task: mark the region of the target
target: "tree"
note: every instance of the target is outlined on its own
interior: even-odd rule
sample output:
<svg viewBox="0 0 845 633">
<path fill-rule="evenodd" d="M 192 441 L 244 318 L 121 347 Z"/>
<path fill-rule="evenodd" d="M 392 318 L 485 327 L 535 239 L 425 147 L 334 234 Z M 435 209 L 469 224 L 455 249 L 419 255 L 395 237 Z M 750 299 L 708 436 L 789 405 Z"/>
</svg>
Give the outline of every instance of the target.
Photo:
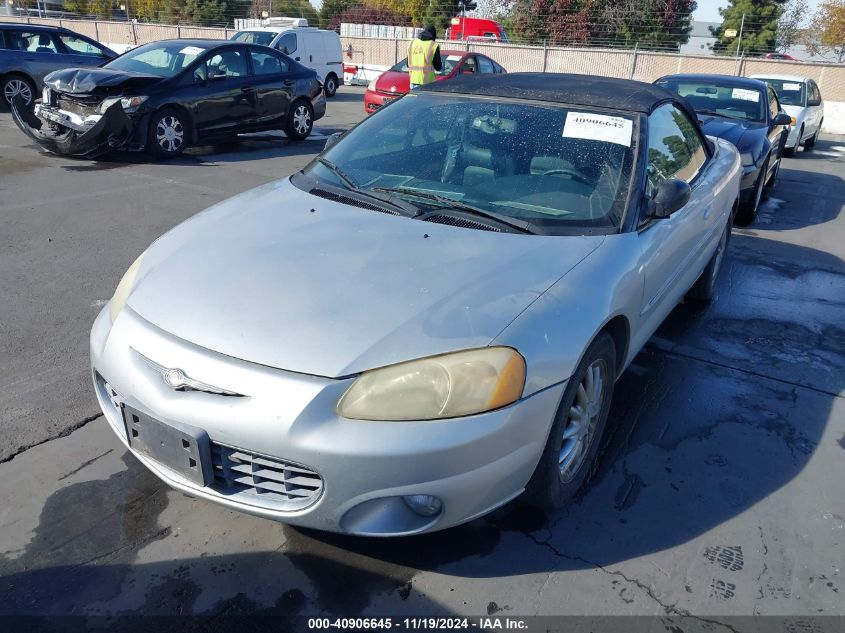
<svg viewBox="0 0 845 633">
<path fill-rule="evenodd" d="M 328 25 L 336 22 L 338 24 L 341 22 L 334 20 L 335 16 L 339 16 L 346 11 L 360 3 L 360 0 L 323 0 L 320 12 L 320 24 L 322 28 L 333 28 Z"/>
<path fill-rule="evenodd" d="M 812 19 L 806 34 L 805 43 L 809 52 L 813 55 L 833 56 L 839 64 L 845 61 L 845 0 L 827 0 L 822 3 Z"/>
<path fill-rule="evenodd" d="M 777 26 L 776 48 L 780 51 L 784 52 L 800 43 L 802 39 L 802 31 L 801 26 L 806 19 L 808 12 L 808 5 L 807 0 L 788 0 Z"/>
<path fill-rule="evenodd" d="M 226 12 L 227 5 L 225 1 L 217 0 L 186 0 L 184 6 L 175 8 L 176 17 L 178 21 L 191 24 L 210 25 L 223 25 L 228 23 Z"/>
<path fill-rule="evenodd" d="M 736 54 L 739 46 L 746 52 L 760 53 L 774 50 L 777 39 L 778 23 L 787 0 L 731 0 L 729 7 L 718 9 L 723 20 L 719 27 L 711 27 L 711 32 L 718 41 L 712 45 L 713 51 L 718 54 Z M 729 37 L 724 34 L 729 30 L 735 30 L 738 35 Z M 739 35 L 740 29 L 742 33 L 741 42 Z"/>
<path fill-rule="evenodd" d="M 66 0 L 64 6 L 64 10 L 81 15 L 92 16 L 102 19 L 111 20 L 113 7 L 111 0 Z M 26 6 L 29 3 L 23 2 L 17 2 L 16 5 Z"/>
<path fill-rule="evenodd" d="M 692 14 L 698 6 L 694 0 L 622 0 L 618 2 L 607 2 L 602 14 L 602 21 L 606 30 L 597 32 L 594 36 L 606 41 L 609 45 L 630 47 L 635 45 L 641 48 L 670 50 L 677 51 L 681 45 L 687 42 L 692 28 Z"/>
<path fill-rule="evenodd" d="M 307 0 L 271 0 L 270 16 L 283 17 L 307 18 L 309 25 L 320 25 L 320 20 L 319 15 L 311 3 Z"/>
</svg>

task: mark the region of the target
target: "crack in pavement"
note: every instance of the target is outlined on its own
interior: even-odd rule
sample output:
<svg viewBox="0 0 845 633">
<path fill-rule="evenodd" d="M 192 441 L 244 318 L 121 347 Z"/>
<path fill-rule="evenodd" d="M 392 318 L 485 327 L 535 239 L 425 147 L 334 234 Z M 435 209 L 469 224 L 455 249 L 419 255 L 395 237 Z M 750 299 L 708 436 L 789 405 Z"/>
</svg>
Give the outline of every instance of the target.
<svg viewBox="0 0 845 633">
<path fill-rule="evenodd" d="M 590 566 L 608 575 L 620 577 L 630 584 L 636 586 L 663 609 L 666 615 L 672 615 L 694 619 L 704 623 L 711 624 L 722 627 L 734 633 L 741 633 L 729 624 L 715 620 L 695 615 L 685 609 L 678 607 L 674 604 L 667 604 L 659 598 L 652 588 L 636 578 L 630 577 L 618 570 L 611 570 L 601 565 L 580 556 L 573 556 L 566 554 L 547 541 L 542 541 L 534 537 L 531 533 L 523 531 L 523 535 L 540 547 L 545 547 L 557 557 L 572 561 L 579 562 Z"/>
<path fill-rule="evenodd" d="M 646 347 L 662 353 L 668 356 L 683 359 L 695 361 L 714 366 L 760 378 L 766 379 L 796 388 L 805 389 L 820 394 L 829 396 L 838 399 L 845 399 L 843 395 L 808 385 L 787 380 L 751 370 L 742 368 L 681 352 L 649 342 Z"/>
<path fill-rule="evenodd" d="M 62 430 L 56 435 L 26 446 L 19 447 L 14 452 L 7 456 L 0 459 L 0 464 L 4 464 L 10 462 L 18 456 L 32 449 L 57 439 L 63 438 L 82 428 L 89 423 L 103 416 L 102 412 L 89 416 L 78 422 Z"/>
<path fill-rule="evenodd" d="M 68 478 L 73 475 L 79 472 L 86 467 L 90 465 L 101 458 L 113 452 L 114 449 L 109 449 L 103 453 L 84 462 L 79 466 L 61 477 L 56 481 L 61 481 Z"/>
</svg>

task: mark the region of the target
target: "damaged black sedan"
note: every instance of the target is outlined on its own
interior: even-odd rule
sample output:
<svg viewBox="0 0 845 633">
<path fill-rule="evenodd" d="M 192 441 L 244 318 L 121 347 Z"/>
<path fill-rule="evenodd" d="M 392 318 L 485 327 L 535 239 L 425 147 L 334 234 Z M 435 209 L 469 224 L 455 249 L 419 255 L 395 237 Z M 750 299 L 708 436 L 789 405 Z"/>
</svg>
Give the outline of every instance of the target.
<svg viewBox="0 0 845 633">
<path fill-rule="evenodd" d="M 195 39 L 161 41 L 138 47 L 97 68 L 74 68 L 56 71 L 46 76 L 42 98 L 32 111 L 13 101 L 13 118 L 20 129 L 48 150 L 63 155 L 92 158 L 118 148 L 134 151 L 146 151 L 159 158 L 179 155 L 188 145 L 233 138 L 240 133 L 282 129 L 290 139 L 301 140 L 310 135 L 314 122 L 325 114 L 326 102 L 322 86 L 315 72 L 271 48 L 228 41 Z"/>
</svg>

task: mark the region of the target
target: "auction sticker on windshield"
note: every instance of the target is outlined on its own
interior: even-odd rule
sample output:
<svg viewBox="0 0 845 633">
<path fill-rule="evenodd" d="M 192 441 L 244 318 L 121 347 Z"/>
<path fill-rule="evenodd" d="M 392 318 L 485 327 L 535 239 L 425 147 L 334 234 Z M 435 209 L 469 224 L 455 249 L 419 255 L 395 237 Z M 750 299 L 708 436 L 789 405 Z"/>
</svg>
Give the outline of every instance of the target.
<svg viewBox="0 0 845 633">
<path fill-rule="evenodd" d="M 801 88 L 801 84 L 797 83 L 783 83 L 783 90 L 788 91 L 799 91 Z"/>
<path fill-rule="evenodd" d="M 732 98 L 735 99 L 744 100 L 748 101 L 759 102 L 760 98 L 760 94 L 758 91 L 754 90 L 738 88 L 734 88 L 732 91 Z"/>
<path fill-rule="evenodd" d="M 198 47 L 192 46 L 188 46 L 180 50 L 180 53 L 186 55 L 191 56 L 195 56 L 200 54 L 205 50 Z"/>
<path fill-rule="evenodd" d="M 630 147 L 632 138 L 632 120 L 621 117 L 580 112 L 568 112 L 562 135 L 565 138 L 573 138 L 608 142 Z"/>
</svg>

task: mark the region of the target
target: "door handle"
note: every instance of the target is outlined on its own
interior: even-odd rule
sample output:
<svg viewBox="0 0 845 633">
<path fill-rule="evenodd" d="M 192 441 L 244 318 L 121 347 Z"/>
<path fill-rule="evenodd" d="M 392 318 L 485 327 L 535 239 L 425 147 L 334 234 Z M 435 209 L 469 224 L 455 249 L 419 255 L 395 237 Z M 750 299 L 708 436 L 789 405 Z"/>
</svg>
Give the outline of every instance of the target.
<svg viewBox="0 0 845 633">
<path fill-rule="evenodd" d="M 248 93 L 254 92 L 255 91 L 254 87 L 248 86 L 245 86 L 241 87 L 241 92 Z"/>
<path fill-rule="evenodd" d="M 294 84 L 294 81 L 290 79 L 286 79 L 282 81 L 285 86 L 290 86 Z"/>
<path fill-rule="evenodd" d="M 301 61 L 301 57 L 298 56 L 294 59 L 297 61 Z"/>
</svg>

